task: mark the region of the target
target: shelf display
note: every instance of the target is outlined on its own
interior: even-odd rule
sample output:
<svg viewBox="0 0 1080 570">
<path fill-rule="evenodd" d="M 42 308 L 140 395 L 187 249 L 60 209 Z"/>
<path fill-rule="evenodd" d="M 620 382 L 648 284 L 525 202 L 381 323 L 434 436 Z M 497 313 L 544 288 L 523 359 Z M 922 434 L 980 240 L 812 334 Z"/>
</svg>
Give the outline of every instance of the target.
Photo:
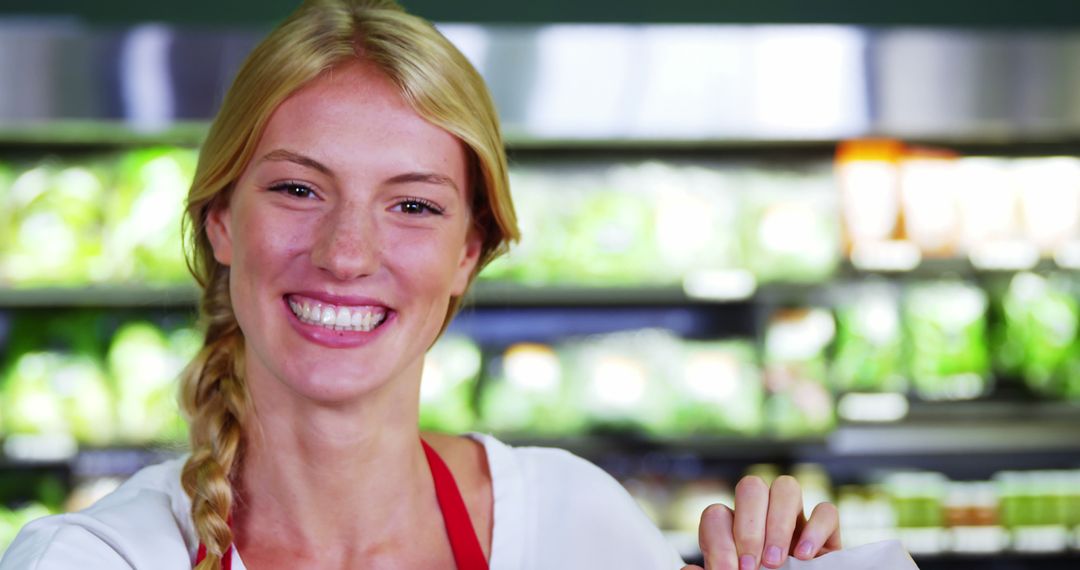
<svg viewBox="0 0 1080 570">
<path fill-rule="evenodd" d="M 0 166 L 0 196 L 6 197 L 0 211 L 4 236 L 0 243 L 0 285 L 19 287 L 65 286 L 78 287 L 93 283 L 115 283 L 134 282 L 155 285 L 189 282 L 180 236 L 180 221 L 186 192 L 194 172 L 195 151 L 164 147 L 129 151 L 120 155 L 104 155 L 67 162 L 52 158 L 18 168 Z"/>
<path fill-rule="evenodd" d="M 201 336 L 190 327 L 182 326 L 166 331 L 148 322 L 136 321 L 125 323 L 110 337 L 106 353 L 96 349 L 97 336 L 105 324 L 102 315 L 81 315 L 82 333 L 72 333 L 66 329 L 72 320 L 58 319 L 38 325 L 37 337 L 66 347 L 60 350 L 21 350 L 18 343 L 12 347 L 3 370 L 0 402 L 5 436 L 36 436 L 69 438 L 83 445 L 94 446 L 182 442 L 186 440 L 186 426 L 181 418 L 176 400 L 178 374 L 201 346 Z M 23 321 L 15 325 L 16 335 L 24 334 L 32 345 L 35 326 Z"/>
<path fill-rule="evenodd" d="M 1067 157 L 1013 159 L 919 150 L 897 141 L 850 141 L 830 156 L 790 164 L 641 158 L 516 162 L 511 177 L 524 241 L 484 271 L 477 289 L 495 291 L 458 318 L 530 319 L 556 306 L 563 311 L 543 323 L 545 335 L 496 338 L 451 329 L 426 355 L 419 422 L 425 431 L 489 431 L 512 443 L 581 447 L 600 456 L 615 448 L 637 458 L 621 462 L 622 478 L 650 516 L 693 556 L 701 508 L 732 499 L 731 486 L 748 463 L 778 460 L 783 465 L 753 468 L 758 474 L 796 473 L 811 501 L 837 500 L 847 545 L 896 537 L 918 553 L 964 553 L 1080 549 L 1074 471 L 981 473 L 978 480 L 948 480 L 943 473 L 900 473 L 884 479 L 876 465 L 846 475 L 834 491 L 827 474 L 856 454 L 843 444 L 851 426 L 903 430 L 910 410 L 958 399 L 1012 406 L 1011 398 L 1066 407 L 1080 397 L 1080 293 L 1070 267 L 1080 267 L 1073 200 L 1078 161 Z M 64 486 L 70 503 L 42 498 L 3 501 L 12 509 L 0 512 L 0 540 L 32 516 L 85 504 L 149 458 L 102 458 L 113 453 L 182 449 L 186 429 L 176 407 L 176 377 L 201 344 L 193 322 L 196 296 L 181 255 L 180 218 L 196 155 L 189 148 L 155 147 L 0 165 L 0 232 L 0 290 L 52 292 L 45 302 L 0 304 L 0 422 L 11 472 L 53 462 L 76 476 Z M 573 318 L 605 319 L 578 309 L 603 304 L 614 312 L 631 305 L 638 311 L 608 328 L 572 327 Z M 677 330 L 683 316 L 634 322 L 647 312 L 677 305 L 706 325 Z M 708 296 L 690 285 L 740 278 L 738 294 Z M 19 455 L 44 436 L 67 438 L 52 456 Z M 715 307 L 737 307 L 754 330 L 734 332 Z M 941 459 L 904 449 L 888 458 L 899 467 Z M 864 396 L 891 396 L 889 413 L 872 410 Z M 66 297 L 90 299 L 91 311 L 64 304 Z M 113 461 L 103 478 L 83 464 Z M 740 472 L 715 463 L 730 452 Z M 1076 447 L 1045 446 L 1075 458 Z M 549 296 L 512 295 L 516 291 L 550 291 Z M 948 448 L 962 453 L 967 442 L 958 439 Z M 796 468 L 810 456 L 822 465 Z M 656 464 L 678 465 L 658 475 Z M 506 307 L 529 310 L 497 316 Z M 860 413 L 844 414 L 845 401 Z"/>
</svg>

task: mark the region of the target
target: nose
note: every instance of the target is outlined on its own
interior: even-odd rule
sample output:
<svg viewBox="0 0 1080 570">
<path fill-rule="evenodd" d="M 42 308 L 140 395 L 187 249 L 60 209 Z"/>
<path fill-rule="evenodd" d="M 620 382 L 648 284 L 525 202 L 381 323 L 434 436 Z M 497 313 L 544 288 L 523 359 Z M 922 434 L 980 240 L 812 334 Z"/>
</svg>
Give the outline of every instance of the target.
<svg viewBox="0 0 1080 570">
<path fill-rule="evenodd" d="M 351 204 L 341 204 L 325 217 L 317 230 L 318 238 L 311 253 L 312 264 L 339 280 L 351 280 L 374 273 L 379 263 L 378 233 L 370 209 Z"/>
</svg>

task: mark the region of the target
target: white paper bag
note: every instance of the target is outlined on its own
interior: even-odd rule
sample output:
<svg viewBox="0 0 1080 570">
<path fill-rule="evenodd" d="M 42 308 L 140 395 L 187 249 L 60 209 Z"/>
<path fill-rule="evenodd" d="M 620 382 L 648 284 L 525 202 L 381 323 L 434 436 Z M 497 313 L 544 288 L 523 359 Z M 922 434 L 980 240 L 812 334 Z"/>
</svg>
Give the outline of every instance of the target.
<svg viewBox="0 0 1080 570">
<path fill-rule="evenodd" d="M 789 557 L 788 561 L 780 570 L 919 570 L 910 556 L 902 547 L 900 542 L 895 540 L 889 540 L 838 551 L 827 554 L 809 561 L 804 561 Z"/>
</svg>

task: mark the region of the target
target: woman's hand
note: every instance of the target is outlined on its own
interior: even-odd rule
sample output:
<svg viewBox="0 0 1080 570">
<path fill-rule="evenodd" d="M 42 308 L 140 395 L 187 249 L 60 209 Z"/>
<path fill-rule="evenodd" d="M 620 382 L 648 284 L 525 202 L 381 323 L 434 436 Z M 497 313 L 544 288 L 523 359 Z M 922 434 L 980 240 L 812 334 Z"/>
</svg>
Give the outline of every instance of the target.
<svg viewBox="0 0 1080 570">
<path fill-rule="evenodd" d="M 771 488 L 759 477 L 749 476 L 742 479 L 736 487 L 734 511 L 723 504 L 713 504 L 703 512 L 699 529 L 699 543 L 704 556 L 706 570 L 757 570 L 761 567 L 778 568 L 786 561 L 789 554 L 801 560 L 807 560 L 841 548 L 838 514 L 835 506 L 830 503 L 821 503 L 815 507 L 808 521 L 804 515 L 801 487 L 793 477 L 781 476 L 774 481 Z M 702 570 L 697 566 L 689 565 L 682 570 Z"/>
</svg>

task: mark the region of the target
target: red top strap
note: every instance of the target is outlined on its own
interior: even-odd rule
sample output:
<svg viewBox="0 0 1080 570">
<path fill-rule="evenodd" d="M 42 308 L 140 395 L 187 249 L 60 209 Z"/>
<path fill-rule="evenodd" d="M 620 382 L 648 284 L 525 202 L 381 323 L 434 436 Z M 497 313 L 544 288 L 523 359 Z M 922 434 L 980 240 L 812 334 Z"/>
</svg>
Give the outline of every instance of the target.
<svg viewBox="0 0 1080 570">
<path fill-rule="evenodd" d="M 488 570 L 488 565 L 476 533 L 453 475 L 441 458 L 427 443 L 421 440 L 430 468 L 434 480 L 437 497 L 458 570 Z"/>
<path fill-rule="evenodd" d="M 453 475 L 439 455 L 425 442 L 421 440 L 434 482 L 436 494 L 455 560 L 457 570 L 488 570 L 488 565 L 483 553 L 480 543 Z M 232 552 L 233 548 L 231 544 L 226 550 L 222 562 L 222 570 L 231 570 Z M 207 556 L 206 547 L 200 543 L 196 559 L 196 565 Z"/>
</svg>

